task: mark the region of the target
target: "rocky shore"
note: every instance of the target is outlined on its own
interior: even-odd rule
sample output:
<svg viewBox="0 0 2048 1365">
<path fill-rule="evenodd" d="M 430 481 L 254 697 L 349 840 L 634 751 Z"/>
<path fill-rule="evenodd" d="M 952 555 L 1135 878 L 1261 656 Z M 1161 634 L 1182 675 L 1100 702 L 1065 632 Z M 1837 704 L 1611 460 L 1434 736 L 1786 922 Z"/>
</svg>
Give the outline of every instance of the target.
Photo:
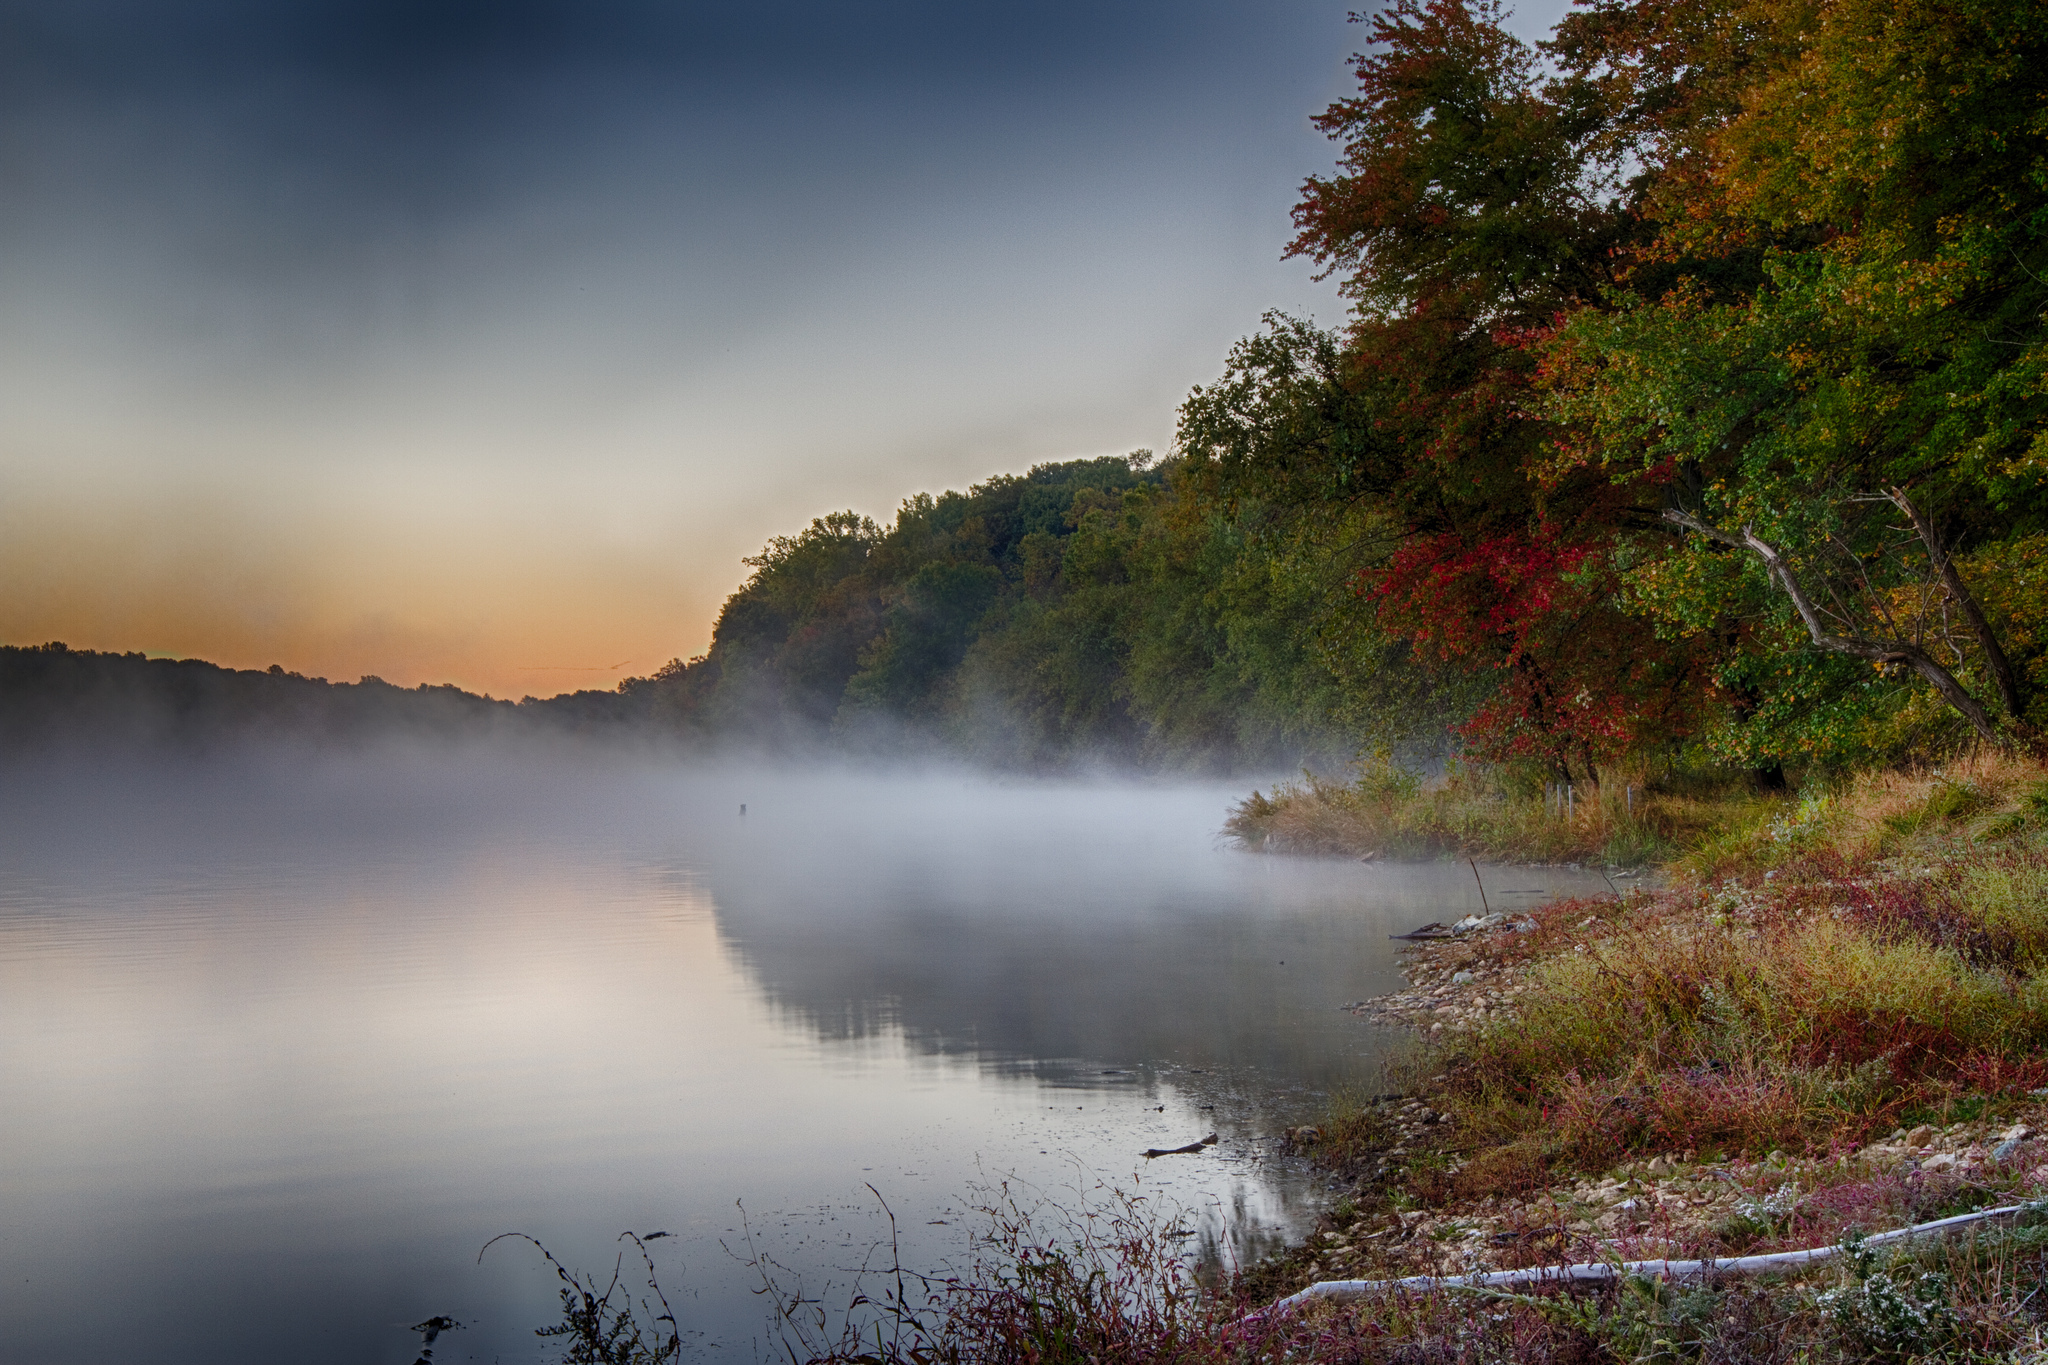
<svg viewBox="0 0 2048 1365">
<path fill-rule="evenodd" d="M 1458 1273 L 1562 1262 L 1750 1253 L 1829 1244 L 1854 1226 L 1877 1232 L 1901 1209 L 1946 1205 L 1976 1187 L 2036 1197 L 2048 1189 L 2048 1091 L 1991 1118 L 1899 1129 L 1876 1141 L 1820 1156 L 1774 1151 L 1758 1159 L 1704 1157 L 1693 1151 L 1664 1152 L 1518 1194 L 1457 1195 L 1465 1163 L 1455 1117 L 1414 1096 L 1380 1096 L 1365 1106 L 1348 1138 L 1355 1154 L 1340 1163 L 1355 1184 L 1311 1238 L 1288 1259 L 1286 1282 Z M 1403 990 L 1342 1007 L 1364 1020 L 1410 1028 L 1428 1038 L 1513 1020 L 1541 957 L 1576 950 L 1605 933 L 1626 903 L 1590 912 L 1579 905 L 1564 922 L 1495 916 L 1465 921 L 1406 949 Z M 1290 1145 L 1326 1159 L 1334 1134 L 1312 1124 L 1286 1133 Z"/>
</svg>

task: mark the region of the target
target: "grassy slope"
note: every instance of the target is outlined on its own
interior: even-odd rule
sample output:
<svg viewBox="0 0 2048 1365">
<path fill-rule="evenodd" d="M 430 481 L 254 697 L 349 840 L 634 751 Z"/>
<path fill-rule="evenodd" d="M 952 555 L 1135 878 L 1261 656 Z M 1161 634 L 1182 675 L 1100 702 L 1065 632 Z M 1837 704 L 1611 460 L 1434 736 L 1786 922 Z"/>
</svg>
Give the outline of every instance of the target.
<svg viewBox="0 0 2048 1365">
<path fill-rule="evenodd" d="M 1828 799 L 1761 804 L 1692 842 L 1671 889 L 1546 907 L 1532 933 L 1499 932 L 1415 949 L 1408 990 L 1379 1009 L 1423 1028 L 1405 1102 L 1336 1112 L 1316 1136 L 1320 1160 L 1357 1180 L 1354 1197 L 1305 1248 L 1250 1277 L 1246 1287 L 1271 1294 L 1320 1278 L 1384 1276 L 1577 1259 L 1712 1255 L 1809 1246 L 1999 1201 L 2048 1195 L 2048 1140 L 2048 1092 L 2048 780 L 2036 765 L 1990 758 L 1922 774 L 1868 774 Z M 1996 1231 L 1902 1253 L 1899 1265 L 1839 1266 L 1798 1279 L 1685 1293 L 1646 1287 L 1563 1302 L 1448 1296 L 1428 1310 L 1436 1331 L 1468 1343 L 1441 1358 L 1890 1359 L 1971 1351 L 1986 1359 L 2029 1358 L 2041 1341 L 2044 1228 Z M 1378 1304 L 1361 1315 L 1390 1327 L 1413 1306 Z M 1375 823 L 1374 834 L 1439 818 L 1412 814 Z M 1510 1323 L 1541 1338 L 1506 1346 Z M 1305 804 L 1346 804 L 1306 789 Z"/>
</svg>

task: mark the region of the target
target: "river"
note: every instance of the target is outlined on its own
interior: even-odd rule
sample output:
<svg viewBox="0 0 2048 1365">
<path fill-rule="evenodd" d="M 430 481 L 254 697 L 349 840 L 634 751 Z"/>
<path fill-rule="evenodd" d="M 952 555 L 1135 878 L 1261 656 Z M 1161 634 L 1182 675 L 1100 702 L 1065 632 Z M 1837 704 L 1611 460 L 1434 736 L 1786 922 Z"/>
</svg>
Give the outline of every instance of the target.
<svg viewBox="0 0 2048 1365">
<path fill-rule="evenodd" d="M 421 1345 L 409 1324 L 442 1314 L 465 1324 L 435 1342 L 435 1362 L 548 1359 L 533 1329 L 553 1320 L 554 1286 L 537 1252 L 495 1234 L 531 1233 L 572 1266 L 609 1269 L 621 1229 L 672 1234 L 649 1244 L 694 1358 L 752 1361 L 776 1349 L 745 1238 L 833 1303 L 894 1215 L 908 1264 L 961 1265 L 975 1190 L 1000 1181 L 1075 1205 L 1105 1183 L 1187 1209 L 1191 1251 L 1215 1262 L 1255 1255 L 1312 1220 L 1326 1187 L 1276 1142 L 1281 1127 L 1314 1119 L 1331 1092 L 1372 1090 L 1395 1039 L 1338 1008 L 1400 984 L 1390 933 L 1479 908 L 1470 869 L 1263 857 L 1229 850 L 1216 831 L 1246 784 L 996 781 L 969 775 L 669 762 L 559 750 L 271 755 L 8 770 L 0 795 L 0 1354 L 21 1365 L 97 1362 L 411 1362 Z M 1596 874 L 1485 868 L 1495 908 L 1602 889 Z M 1140 1157 L 1215 1132 L 1219 1143 L 1196 1156 Z"/>
</svg>

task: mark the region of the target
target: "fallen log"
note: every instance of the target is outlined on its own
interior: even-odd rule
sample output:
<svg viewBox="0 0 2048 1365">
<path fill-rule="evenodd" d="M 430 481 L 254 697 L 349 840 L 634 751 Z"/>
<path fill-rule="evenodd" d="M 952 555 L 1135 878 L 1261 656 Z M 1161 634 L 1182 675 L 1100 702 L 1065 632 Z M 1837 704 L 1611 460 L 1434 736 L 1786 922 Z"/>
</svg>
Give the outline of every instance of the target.
<svg viewBox="0 0 2048 1365">
<path fill-rule="evenodd" d="M 1314 1284 L 1248 1316 L 1254 1319 L 1289 1310 L 1317 1300 L 1349 1301 L 1395 1290 L 1417 1292 L 1467 1288 L 1507 1288 L 1547 1284 L 1608 1282 L 1628 1277 L 1698 1278 L 1799 1268 L 1827 1261 L 1846 1250 L 1841 1244 L 1822 1247 L 1725 1259 L 1598 1262 L 1475 1273 L 1458 1276 L 1412 1276 L 1398 1279 L 1325 1281 Z M 1875 1247 L 1997 1217 L 2048 1211 L 2048 1199 L 1976 1211 L 1867 1236 L 1860 1245 Z"/>
</svg>

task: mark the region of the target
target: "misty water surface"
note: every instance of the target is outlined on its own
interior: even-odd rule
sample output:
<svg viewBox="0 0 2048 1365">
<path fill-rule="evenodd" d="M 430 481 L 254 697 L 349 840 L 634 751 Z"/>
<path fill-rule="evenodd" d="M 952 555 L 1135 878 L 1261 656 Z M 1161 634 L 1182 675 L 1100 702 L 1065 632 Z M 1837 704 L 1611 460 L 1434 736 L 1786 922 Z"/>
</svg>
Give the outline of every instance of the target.
<svg viewBox="0 0 2048 1365">
<path fill-rule="evenodd" d="M 619 1230 L 666 1231 L 656 1261 L 697 1356 L 752 1361 L 772 1345 L 754 1276 L 734 1259 L 745 1231 L 829 1300 L 886 1226 L 870 1184 L 894 1207 L 913 1265 L 956 1264 L 974 1220 L 963 1201 L 978 1183 L 1012 1176 L 1073 1201 L 1100 1179 L 1164 1196 L 1195 1211 L 1204 1255 L 1249 1256 L 1312 1216 L 1321 1187 L 1272 1140 L 1281 1126 L 1314 1117 L 1331 1089 L 1372 1086 L 1388 1037 L 1337 1008 L 1398 984 L 1389 932 L 1478 908 L 1470 870 L 1256 857 L 1225 850 L 1215 833 L 1242 785 L 1002 784 L 955 775 L 875 776 L 577 758 L 439 753 L 8 771 L 0 804 L 0 1162 L 0 1341 L 10 1362 L 408 1362 L 418 1351 L 408 1324 L 443 1313 L 467 1324 L 435 1344 L 436 1361 L 546 1359 L 531 1329 L 553 1319 L 553 1287 L 534 1253 L 490 1236 L 528 1231 L 576 1266 L 608 1266 Z M 1600 887 L 1572 874 L 1489 870 L 1496 907 Z M 1222 1142 L 1203 1156 L 1138 1159 L 1215 1131 Z"/>
</svg>

